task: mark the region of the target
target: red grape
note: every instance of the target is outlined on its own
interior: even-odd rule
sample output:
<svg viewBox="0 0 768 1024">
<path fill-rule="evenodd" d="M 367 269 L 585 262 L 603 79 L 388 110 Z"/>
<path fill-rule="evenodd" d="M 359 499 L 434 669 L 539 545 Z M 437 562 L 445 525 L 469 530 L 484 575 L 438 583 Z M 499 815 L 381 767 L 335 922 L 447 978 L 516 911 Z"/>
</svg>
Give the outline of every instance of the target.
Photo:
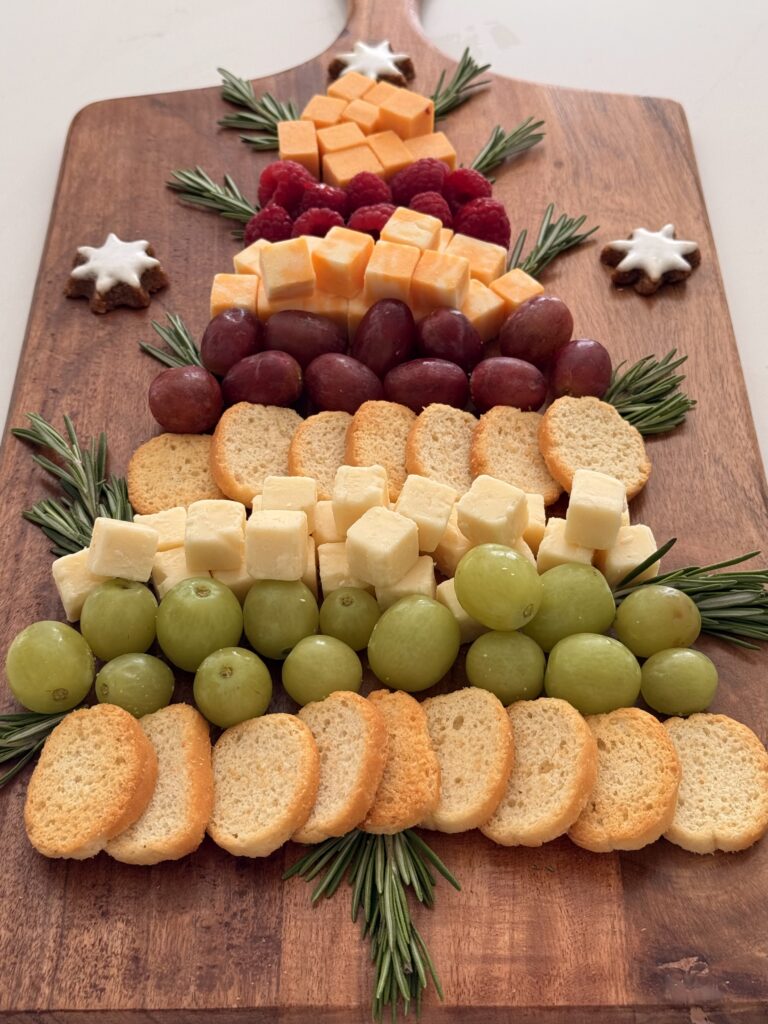
<svg viewBox="0 0 768 1024">
<path fill-rule="evenodd" d="M 417 328 L 411 311 L 405 303 L 395 299 L 382 299 L 372 305 L 360 322 L 350 348 L 350 355 L 366 364 L 378 377 L 384 377 L 390 369 L 408 359 L 415 348 L 417 340 Z"/>
<path fill-rule="evenodd" d="M 302 389 L 302 371 L 297 361 L 289 353 L 274 351 L 265 351 L 241 360 L 229 371 L 222 382 L 222 390 L 225 402 L 229 405 L 240 402 L 279 406 L 290 406 L 299 399 Z"/>
<path fill-rule="evenodd" d="M 338 324 L 326 317 L 300 310 L 284 310 L 274 314 L 267 320 L 264 337 L 266 350 L 280 350 L 288 353 L 305 369 L 316 357 L 329 352 L 345 353 L 347 347 L 346 336 Z"/>
<path fill-rule="evenodd" d="M 471 376 L 470 387 L 472 400 L 478 411 L 482 413 L 497 405 L 513 406 L 524 411 L 536 410 L 544 403 L 547 393 L 547 382 L 540 370 L 530 363 L 515 358 L 500 356 L 484 360 L 477 365 Z"/>
<path fill-rule="evenodd" d="M 578 397 L 593 396 L 601 399 L 610 385 L 612 371 L 611 358 L 605 347 L 599 342 L 589 339 L 577 339 L 571 341 L 556 353 L 551 366 L 550 381 L 555 397 L 567 396 Z"/>
<path fill-rule="evenodd" d="M 217 379 L 207 370 L 201 366 L 187 365 L 164 370 L 149 384 L 149 406 L 153 416 L 165 431 L 176 433 L 202 433 L 213 428 L 222 413 L 222 392 Z"/>
<path fill-rule="evenodd" d="M 213 318 L 209 323 L 203 335 L 200 348 L 203 365 L 212 373 L 223 376 L 240 360 L 261 351 L 264 346 L 262 339 L 263 329 L 257 318 L 247 310 L 239 308 L 232 308 L 224 311 Z"/>
<path fill-rule="evenodd" d="M 570 340 L 573 330 L 573 317 L 564 302 L 555 296 L 539 295 L 525 301 L 504 321 L 499 336 L 501 355 L 521 359 L 534 364 L 541 369 L 545 369 L 555 352 Z"/>
<path fill-rule="evenodd" d="M 315 406 L 322 411 L 345 411 L 353 415 L 364 401 L 383 399 L 383 390 L 381 382 L 369 367 L 353 357 L 337 353 L 327 353 L 316 358 L 306 369 L 305 380 L 307 393 Z"/>
<path fill-rule="evenodd" d="M 468 373 L 483 357 L 483 343 L 478 333 L 464 314 L 454 309 L 436 309 L 422 320 L 418 327 L 419 337 L 419 351 L 423 356 L 447 360 L 457 364 Z"/>
<path fill-rule="evenodd" d="M 465 406 L 469 392 L 467 374 L 454 363 L 443 359 L 423 358 L 409 361 L 394 368 L 386 376 L 384 382 L 384 392 L 386 399 L 406 406 L 418 414 L 429 404 L 439 403 L 461 408 Z"/>
</svg>

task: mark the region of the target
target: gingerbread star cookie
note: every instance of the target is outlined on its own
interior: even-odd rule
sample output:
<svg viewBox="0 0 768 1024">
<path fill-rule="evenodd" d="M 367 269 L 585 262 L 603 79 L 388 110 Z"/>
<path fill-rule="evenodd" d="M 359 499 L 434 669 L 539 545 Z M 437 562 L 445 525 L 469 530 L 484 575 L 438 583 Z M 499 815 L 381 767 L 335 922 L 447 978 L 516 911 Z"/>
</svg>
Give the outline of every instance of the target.
<svg viewBox="0 0 768 1024">
<path fill-rule="evenodd" d="M 329 74 L 332 80 L 354 71 L 374 80 L 384 80 L 398 86 L 403 86 L 414 77 L 415 73 L 411 59 L 406 53 L 393 53 L 388 39 L 376 44 L 355 41 L 352 52 L 337 54 L 329 67 Z"/>
<path fill-rule="evenodd" d="M 614 241 L 605 246 L 601 253 L 601 262 L 614 268 L 611 280 L 616 287 L 633 286 L 638 293 L 645 295 L 653 294 L 664 284 L 677 282 L 687 278 L 700 262 L 700 250 L 695 242 L 676 238 L 674 224 L 667 224 L 655 233 L 645 228 L 636 228 L 629 238 Z"/>
<path fill-rule="evenodd" d="M 100 247 L 84 246 L 79 247 L 65 292 L 68 298 L 84 297 L 89 299 L 90 308 L 93 313 L 105 313 L 119 306 L 128 306 L 134 308 L 146 308 L 150 302 L 150 294 L 164 288 L 169 281 L 147 240 L 123 241 L 113 233 L 109 233 L 106 240 Z"/>
</svg>

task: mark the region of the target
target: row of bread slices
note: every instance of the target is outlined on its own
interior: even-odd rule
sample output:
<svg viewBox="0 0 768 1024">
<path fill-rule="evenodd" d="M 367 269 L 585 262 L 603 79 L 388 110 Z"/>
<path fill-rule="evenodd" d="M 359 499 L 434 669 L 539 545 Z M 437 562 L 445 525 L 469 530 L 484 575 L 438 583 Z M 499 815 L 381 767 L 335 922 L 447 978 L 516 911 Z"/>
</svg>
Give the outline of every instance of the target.
<svg viewBox="0 0 768 1024">
<path fill-rule="evenodd" d="M 304 707 L 297 716 L 275 713 L 241 723 L 223 732 L 211 751 L 207 722 L 190 706 L 177 703 L 137 721 L 120 708 L 105 704 L 71 713 L 50 735 L 29 783 L 24 822 L 32 845 L 45 856 L 84 859 L 104 849 L 117 860 L 142 865 L 181 857 L 196 850 L 206 831 L 217 844 L 235 855 L 263 858 L 289 840 L 314 844 L 357 828 L 389 835 L 417 825 L 452 834 L 477 828 L 499 845 L 538 846 L 567 833 L 577 845 L 594 852 L 638 849 L 662 837 L 695 853 L 745 849 L 768 830 L 768 753 L 749 728 L 725 716 L 702 714 L 661 723 L 641 709 L 627 708 L 584 719 L 566 702 L 551 698 L 517 702 L 506 709 L 490 692 L 470 687 L 419 702 L 406 693 L 378 690 L 366 698 L 343 690 Z"/>
</svg>

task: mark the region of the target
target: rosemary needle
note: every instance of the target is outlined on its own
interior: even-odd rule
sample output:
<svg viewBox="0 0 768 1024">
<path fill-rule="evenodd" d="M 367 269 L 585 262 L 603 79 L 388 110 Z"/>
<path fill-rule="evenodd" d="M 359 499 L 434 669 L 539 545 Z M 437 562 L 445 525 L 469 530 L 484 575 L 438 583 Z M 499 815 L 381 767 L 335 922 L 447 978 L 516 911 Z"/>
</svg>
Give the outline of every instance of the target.
<svg viewBox="0 0 768 1024">
<path fill-rule="evenodd" d="M 466 47 L 451 78 L 447 83 L 445 70 L 441 71 L 437 84 L 431 98 L 434 103 L 434 112 L 435 122 L 444 119 L 448 114 L 471 98 L 477 91 L 490 84 L 490 79 L 477 80 L 492 66 L 488 64 L 479 65 Z"/>
<path fill-rule="evenodd" d="M 609 387 L 602 399 L 614 406 L 626 420 L 632 424 L 644 435 L 652 435 L 666 432 L 681 424 L 697 403 L 680 390 L 680 385 L 686 380 L 685 375 L 674 373 L 688 359 L 685 355 L 675 358 L 677 350 L 673 348 L 659 361 L 652 355 L 646 356 L 622 373 L 623 362 L 614 369 Z"/>
<path fill-rule="evenodd" d="M 0 788 L 10 782 L 39 751 L 52 730 L 69 712 L 46 714 L 31 712 L 0 714 L 0 764 L 11 761 L 15 762 L 10 768 L 0 774 Z"/>
<path fill-rule="evenodd" d="M 157 321 L 151 320 L 151 326 L 156 333 L 166 344 L 171 351 L 161 349 L 144 342 L 139 343 L 140 349 L 168 367 L 176 367 L 190 365 L 203 366 L 199 350 L 182 318 L 175 314 L 167 313 L 168 326 L 163 325 Z"/>
<path fill-rule="evenodd" d="M 533 277 L 538 277 L 542 270 L 566 250 L 583 244 L 599 227 L 595 226 L 584 232 L 579 231 L 586 219 L 586 214 L 574 219 L 562 214 L 553 224 L 554 204 L 550 202 L 544 213 L 535 244 L 528 256 L 522 259 L 522 253 L 527 237 L 527 229 L 520 232 L 507 265 L 510 270 L 518 267 Z"/>
<path fill-rule="evenodd" d="M 533 117 L 529 117 L 508 134 L 498 125 L 494 127 L 488 140 L 475 157 L 470 166 L 491 180 L 490 172 L 503 163 L 537 145 L 544 137 L 544 133 L 538 131 L 544 124 L 543 120 L 533 122 Z"/>
<path fill-rule="evenodd" d="M 248 201 L 229 174 L 224 176 L 224 185 L 217 185 L 199 165 L 193 168 L 173 170 L 171 180 L 166 182 L 167 187 L 179 193 L 180 199 L 185 203 L 218 213 L 221 217 L 245 224 L 258 212 L 259 206 Z M 232 232 L 235 237 L 242 238 L 242 228 Z"/>
<path fill-rule="evenodd" d="M 256 149 L 262 151 L 278 149 L 277 125 L 281 121 L 297 120 L 299 116 L 298 110 L 293 100 L 283 104 L 268 92 L 257 98 L 250 81 L 240 78 L 223 68 L 217 68 L 222 78 L 222 89 L 221 94 L 223 99 L 241 108 L 240 113 L 227 115 L 217 122 L 222 127 L 259 133 L 255 135 L 241 135 L 241 140 Z"/>
</svg>

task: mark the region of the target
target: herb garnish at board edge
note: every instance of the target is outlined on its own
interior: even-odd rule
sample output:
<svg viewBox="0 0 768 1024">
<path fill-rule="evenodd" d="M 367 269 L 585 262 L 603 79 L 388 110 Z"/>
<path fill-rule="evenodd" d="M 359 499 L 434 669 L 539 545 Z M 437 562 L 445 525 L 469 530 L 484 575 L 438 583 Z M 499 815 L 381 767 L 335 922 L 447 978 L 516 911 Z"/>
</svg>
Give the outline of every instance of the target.
<svg viewBox="0 0 768 1024">
<path fill-rule="evenodd" d="M 218 124 L 224 128 L 241 130 L 258 133 L 240 136 L 242 141 L 259 151 L 277 150 L 279 147 L 277 129 L 278 122 L 297 120 L 299 116 L 298 108 L 293 101 L 281 102 L 269 93 L 257 97 L 250 81 L 240 78 L 223 68 L 217 68 L 222 78 L 221 98 L 242 109 L 238 113 L 227 115 L 219 120 Z"/>
<path fill-rule="evenodd" d="M 544 139 L 545 133 L 538 131 L 544 124 L 544 120 L 534 121 L 533 117 L 529 117 L 508 134 L 498 125 L 494 127 L 488 140 L 475 157 L 470 165 L 471 168 L 477 170 L 492 182 L 495 180 L 489 172 L 507 161 L 535 146 Z"/>
<path fill-rule="evenodd" d="M 574 219 L 562 214 L 553 224 L 552 219 L 555 208 L 554 203 L 549 203 L 543 216 L 535 244 L 527 256 L 523 258 L 522 254 L 528 234 L 527 229 L 521 231 L 512 250 L 508 263 L 509 270 L 518 268 L 535 278 L 555 259 L 568 249 L 581 245 L 598 229 L 597 225 L 584 232 L 578 231 L 586 220 L 586 214 Z"/>
<path fill-rule="evenodd" d="M 164 325 L 155 320 L 151 320 L 151 326 L 156 333 L 166 344 L 170 351 L 156 347 L 145 342 L 139 342 L 139 348 L 144 352 L 168 367 L 177 367 L 190 365 L 199 366 L 203 365 L 199 349 L 183 320 L 178 314 L 167 313 L 168 324 Z"/>
<path fill-rule="evenodd" d="M 259 211 L 260 206 L 247 200 L 230 175 L 224 175 L 224 185 L 217 185 L 199 165 L 193 168 L 173 170 L 171 179 L 165 183 L 168 188 L 179 193 L 179 198 L 185 203 L 218 213 L 223 218 L 236 221 L 244 225 Z M 243 227 L 232 231 L 233 238 L 243 239 Z"/>
<path fill-rule="evenodd" d="M 490 63 L 481 65 L 477 63 L 466 47 L 452 76 L 446 83 L 446 70 L 441 71 L 436 87 L 430 97 L 434 103 L 434 115 L 435 121 L 443 120 L 451 112 L 471 98 L 475 93 L 491 83 L 490 79 L 477 80 L 491 67 Z"/>
<path fill-rule="evenodd" d="M 696 407 L 696 400 L 690 398 L 679 388 L 687 377 L 674 372 L 689 358 L 684 355 L 674 359 L 678 351 L 673 348 L 659 361 L 653 354 L 643 358 L 622 373 L 625 363 L 619 364 L 613 371 L 610 385 L 602 400 L 613 405 L 621 415 L 643 435 L 653 435 L 667 432 L 684 422 L 689 411 Z"/>
</svg>

